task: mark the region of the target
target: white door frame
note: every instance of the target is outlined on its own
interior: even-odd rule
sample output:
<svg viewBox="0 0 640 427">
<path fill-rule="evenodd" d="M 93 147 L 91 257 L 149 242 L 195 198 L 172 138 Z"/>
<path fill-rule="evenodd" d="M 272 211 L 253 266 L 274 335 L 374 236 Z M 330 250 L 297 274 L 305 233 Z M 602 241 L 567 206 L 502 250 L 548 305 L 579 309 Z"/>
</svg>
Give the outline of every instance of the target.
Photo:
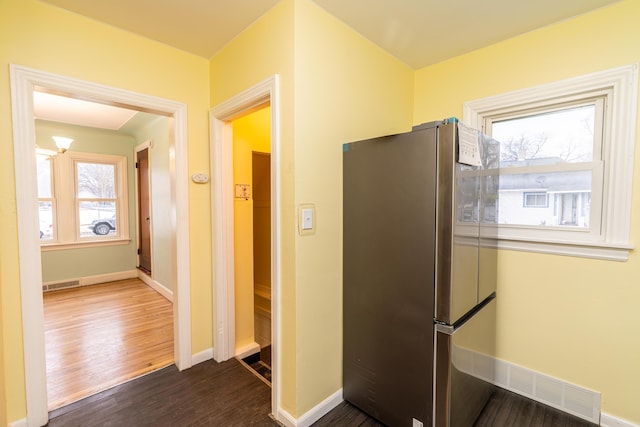
<svg viewBox="0 0 640 427">
<path fill-rule="evenodd" d="M 174 325 L 175 332 L 174 351 L 175 362 L 180 371 L 192 366 L 191 351 L 189 239 L 188 208 L 187 131 L 187 106 L 183 103 L 136 93 L 12 64 L 10 68 L 13 123 L 13 142 L 15 167 L 21 291 L 27 413 L 27 426 L 41 426 L 48 423 L 42 283 L 42 269 L 32 267 L 41 265 L 39 238 L 35 150 L 35 135 L 33 93 L 35 87 L 41 87 L 94 100 L 133 107 L 174 117 L 174 131 L 172 135 L 175 153 L 175 174 L 172 178 L 171 200 L 175 208 L 173 242 L 176 248 L 175 266 Z"/>
<path fill-rule="evenodd" d="M 271 217 L 271 270 L 272 296 L 271 303 L 272 369 L 272 413 L 277 417 L 280 399 L 279 388 L 281 377 L 279 354 L 280 348 L 280 305 L 281 277 L 280 264 L 281 254 L 280 231 L 281 206 L 280 199 L 280 118 L 279 75 L 274 75 L 210 109 L 212 194 L 212 224 L 214 247 L 213 273 L 214 285 L 214 359 L 219 362 L 235 357 L 234 245 L 233 144 L 232 120 L 270 104 L 271 109 L 271 132 L 270 136 L 271 150 L 271 196 L 272 200 Z"/>
</svg>

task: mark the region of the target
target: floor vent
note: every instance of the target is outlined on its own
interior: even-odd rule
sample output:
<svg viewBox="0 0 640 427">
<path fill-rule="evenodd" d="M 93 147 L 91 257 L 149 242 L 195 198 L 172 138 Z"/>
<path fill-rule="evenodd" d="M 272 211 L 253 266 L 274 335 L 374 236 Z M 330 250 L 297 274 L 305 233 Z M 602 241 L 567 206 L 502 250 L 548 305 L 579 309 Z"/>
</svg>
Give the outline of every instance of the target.
<svg viewBox="0 0 640 427">
<path fill-rule="evenodd" d="M 50 283 L 46 285 L 43 285 L 43 292 L 51 291 L 69 288 L 79 287 L 81 285 L 80 284 L 79 280 L 74 280 L 72 281 L 60 282 L 54 283 Z"/>
</svg>

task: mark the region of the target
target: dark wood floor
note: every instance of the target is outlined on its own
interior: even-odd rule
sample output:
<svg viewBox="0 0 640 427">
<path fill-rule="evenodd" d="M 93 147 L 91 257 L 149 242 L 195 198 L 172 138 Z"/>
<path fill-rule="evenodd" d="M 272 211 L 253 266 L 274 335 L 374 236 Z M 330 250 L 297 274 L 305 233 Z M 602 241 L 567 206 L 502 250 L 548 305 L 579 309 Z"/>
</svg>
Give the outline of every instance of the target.
<svg viewBox="0 0 640 427">
<path fill-rule="evenodd" d="M 197 426 L 278 426 L 268 415 L 271 411 L 270 395 L 272 389 L 243 366 L 237 360 L 233 359 L 220 364 L 210 361 L 199 364 L 180 373 L 173 365 L 59 409 L 50 413 L 49 427 L 76 426 L 80 427 L 107 426 L 119 427 L 124 426 L 138 427 L 149 426 L 178 426 L 182 427 Z"/>
<path fill-rule="evenodd" d="M 271 388 L 234 359 L 220 364 L 210 361 L 202 363 L 182 372 L 171 366 L 54 411 L 50 415 L 49 427 L 76 426 L 88 427 L 97 426 L 225 426 L 279 426 L 269 415 L 271 408 L 270 400 Z M 474 427 L 586 427 L 592 424 L 501 389 L 492 397 Z M 314 424 L 314 427 L 372 427 L 383 426 L 348 403 L 344 402 Z"/>
<path fill-rule="evenodd" d="M 489 401 L 473 427 L 593 427 L 593 424 L 560 411 L 502 389 L 498 389 Z M 385 426 L 359 410 L 347 402 L 343 402 L 313 425 L 315 427 L 332 427 L 336 426 L 347 427 L 383 427 Z"/>
</svg>

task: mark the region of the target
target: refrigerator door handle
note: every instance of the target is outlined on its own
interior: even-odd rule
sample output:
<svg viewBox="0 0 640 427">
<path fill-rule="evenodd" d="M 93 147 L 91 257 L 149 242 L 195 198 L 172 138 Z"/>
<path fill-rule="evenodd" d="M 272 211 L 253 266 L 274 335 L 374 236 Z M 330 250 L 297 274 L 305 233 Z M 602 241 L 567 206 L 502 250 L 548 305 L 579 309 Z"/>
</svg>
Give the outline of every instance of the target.
<svg viewBox="0 0 640 427">
<path fill-rule="evenodd" d="M 454 326 L 442 323 L 436 323 L 435 328 L 435 332 L 438 333 L 438 332 L 443 333 L 447 335 L 452 335 L 455 331 L 455 330 Z"/>
</svg>

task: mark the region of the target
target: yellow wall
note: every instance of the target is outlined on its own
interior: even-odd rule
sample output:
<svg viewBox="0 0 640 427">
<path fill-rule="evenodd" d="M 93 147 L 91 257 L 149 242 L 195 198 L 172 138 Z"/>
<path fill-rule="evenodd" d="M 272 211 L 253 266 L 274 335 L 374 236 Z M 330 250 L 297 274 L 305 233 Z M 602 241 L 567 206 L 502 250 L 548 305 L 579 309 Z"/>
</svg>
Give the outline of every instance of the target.
<svg viewBox="0 0 640 427">
<path fill-rule="evenodd" d="M 364 38 L 309 0 L 296 1 L 295 98 L 295 208 L 304 203 L 313 203 L 316 209 L 316 234 L 296 237 L 296 282 L 298 374 L 298 417 L 342 387 L 342 143 L 411 129 L 414 71 Z"/>
<path fill-rule="evenodd" d="M 4 338 L 4 311 L 2 303 L 3 301 L 3 290 L 0 285 L 0 425 L 3 426 L 8 424 L 7 413 L 7 403 L 6 396 L 7 392 L 5 376 L 4 351 L 5 353 Z M 0 260 L 2 257 L 2 247 L 0 244 Z M 0 278 L 1 274 L 1 262 L 0 265 Z M 2 235 L 0 231 L 0 239 L 2 239 Z"/>
<path fill-rule="evenodd" d="M 626 263 L 509 251 L 500 251 L 498 269 L 499 326 L 498 358 L 592 389 L 602 392 L 602 411 L 640 424 L 640 408 L 638 404 L 640 377 L 640 340 L 637 335 L 640 330 L 640 259 L 634 250 Z M 463 102 L 632 63 L 640 62 L 640 1 L 627 0 L 608 7 L 417 71 L 416 80 L 414 124 L 454 116 L 461 117 Z M 634 185 L 631 242 L 637 244 L 640 240 L 640 186 Z M 635 153 L 634 182 L 640 175 L 640 146 Z"/>
<path fill-rule="evenodd" d="M 0 281 L 2 297 L 4 363 L 0 371 L 6 382 L 7 418 L 9 422 L 24 418 L 26 414 L 20 299 L 17 222 L 10 97 L 9 63 L 13 63 L 59 74 L 183 102 L 188 105 L 189 171 L 209 171 L 208 151 L 209 63 L 203 59 L 34 0 L 1 0 L 0 5 L 0 148 L 4 154 L 0 158 Z M 190 239 L 191 269 L 192 351 L 196 353 L 212 347 L 210 203 L 209 186 L 189 185 L 191 235 Z"/>
<path fill-rule="evenodd" d="M 249 184 L 251 189 L 251 197 L 247 199 L 241 198 L 234 198 L 234 232 L 235 290 L 235 338 L 236 352 L 240 349 L 255 342 L 254 333 L 254 272 L 253 241 L 253 197 L 252 174 L 252 151 L 270 153 L 270 108 L 263 108 L 233 122 L 233 166 L 234 184 Z"/>
<path fill-rule="evenodd" d="M 342 168 L 341 145 L 346 142 L 410 129 L 410 125 L 461 114 L 463 101 L 640 61 L 640 2 L 631 0 L 414 72 L 315 5 L 311 0 L 283 0 L 209 61 L 33 0 L 1 0 L 0 7 L 0 150 L 12 153 L 8 64 L 14 63 L 187 103 L 188 107 L 189 171 L 209 170 L 207 109 L 276 73 L 281 78 L 281 144 L 279 156 L 282 258 L 281 320 L 282 408 L 298 418 L 341 387 L 342 345 Z M 500 303 L 499 356 L 505 360 L 603 392 L 603 411 L 640 423 L 635 386 L 640 383 L 639 370 L 640 341 L 635 338 L 640 325 L 640 287 L 636 285 L 639 259 L 634 252 L 624 263 L 504 251 L 499 252 Z M 13 155 L 0 156 L 0 287 L 2 346 L 0 380 L 4 379 L 8 421 L 25 417 L 24 382 Z M 212 347 L 210 187 L 190 184 L 192 349 L 195 353 Z M 316 205 L 316 235 L 296 235 L 296 210 L 302 202 Z M 636 185 L 633 196 L 632 241 L 639 240 L 640 190 Z"/>
</svg>

